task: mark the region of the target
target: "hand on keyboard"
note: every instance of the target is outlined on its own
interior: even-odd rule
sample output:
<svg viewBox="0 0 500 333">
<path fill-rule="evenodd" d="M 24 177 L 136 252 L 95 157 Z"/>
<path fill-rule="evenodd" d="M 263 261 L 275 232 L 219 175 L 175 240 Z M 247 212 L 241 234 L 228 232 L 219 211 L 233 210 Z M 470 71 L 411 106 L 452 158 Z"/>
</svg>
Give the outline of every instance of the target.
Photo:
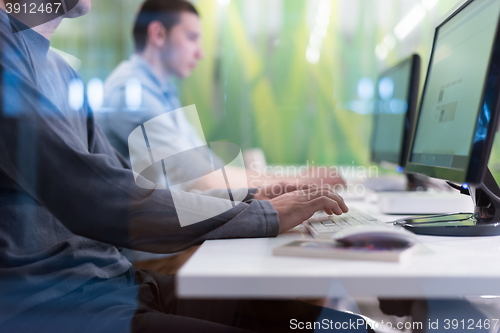
<svg viewBox="0 0 500 333">
<path fill-rule="evenodd" d="M 322 210 L 330 214 L 340 215 L 349 211 L 343 199 L 338 194 L 328 187 L 315 187 L 304 190 L 300 190 L 284 194 L 269 201 L 278 213 L 280 221 L 280 233 L 289 230 L 312 216 L 317 210 Z"/>
<path fill-rule="evenodd" d="M 356 226 L 379 226 L 388 227 L 385 223 L 375 218 L 356 209 L 351 209 L 348 214 L 343 214 L 342 216 L 330 215 L 322 211 L 317 212 L 305 222 L 305 226 L 310 232 L 313 237 L 318 238 L 329 238 L 334 234 L 344 229 Z"/>
</svg>

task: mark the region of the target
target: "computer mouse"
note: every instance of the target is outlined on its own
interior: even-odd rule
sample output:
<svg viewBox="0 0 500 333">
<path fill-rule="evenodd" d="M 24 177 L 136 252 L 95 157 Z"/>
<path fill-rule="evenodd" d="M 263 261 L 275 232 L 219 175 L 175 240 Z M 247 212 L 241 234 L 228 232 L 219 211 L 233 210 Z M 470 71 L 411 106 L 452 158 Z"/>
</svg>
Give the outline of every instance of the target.
<svg viewBox="0 0 500 333">
<path fill-rule="evenodd" d="M 356 226 L 344 229 L 339 231 L 332 236 L 334 240 L 347 246 L 354 247 L 365 247 L 379 249 L 397 249 L 406 248 L 416 243 L 417 239 L 414 234 L 402 228 L 385 225 L 364 225 L 362 226 Z"/>
</svg>

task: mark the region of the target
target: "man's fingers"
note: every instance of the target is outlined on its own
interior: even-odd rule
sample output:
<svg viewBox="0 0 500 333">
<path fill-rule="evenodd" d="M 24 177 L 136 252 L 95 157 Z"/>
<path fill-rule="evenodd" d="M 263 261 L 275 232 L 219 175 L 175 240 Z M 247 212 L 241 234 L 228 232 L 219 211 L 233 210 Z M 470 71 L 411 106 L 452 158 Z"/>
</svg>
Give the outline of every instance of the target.
<svg viewBox="0 0 500 333">
<path fill-rule="evenodd" d="M 332 210 L 328 209 L 324 209 L 324 212 L 328 215 L 333 215 L 334 213 Z"/>
<path fill-rule="evenodd" d="M 328 214 L 332 215 L 333 214 L 339 215 L 343 214 L 343 211 L 340 206 L 338 202 L 326 196 L 322 196 L 310 201 L 310 204 L 313 205 L 313 206 L 316 211 L 319 210 L 323 210 Z"/>
<path fill-rule="evenodd" d="M 340 198 L 340 201 L 336 201 L 338 202 L 341 209 L 343 213 L 347 213 L 349 210 L 349 209 L 344 200 L 341 196 L 337 194 L 337 197 Z"/>
<path fill-rule="evenodd" d="M 322 187 L 320 188 L 310 188 L 307 190 L 302 191 L 304 196 L 305 196 L 306 200 L 311 201 L 318 198 L 323 197 L 327 197 L 337 202 L 339 206 L 343 213 L 347 213 L 349 209 L 345 203 L 343 198 L 335 192 L 330 189 L 326 187 Z"/>
</svg>

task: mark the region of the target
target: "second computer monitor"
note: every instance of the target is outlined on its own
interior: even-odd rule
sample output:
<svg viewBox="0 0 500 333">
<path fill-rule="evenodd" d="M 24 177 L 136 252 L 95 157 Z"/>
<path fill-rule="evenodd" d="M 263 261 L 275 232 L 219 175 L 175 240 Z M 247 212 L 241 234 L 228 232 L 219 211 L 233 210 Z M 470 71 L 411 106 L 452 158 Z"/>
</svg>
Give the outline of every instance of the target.
<svg viewBox="0 0 500 333">
<path fill-rule="evenodd" d="M 385 162 L 397 166 L 404 167 L 409 146 L 409 142 L 417 105 L 420 71 L 420 57 L 415 54 L 383 72 L 379 77 L 377 85 L 377 97 L 375 103 L 374 118 L 371 145 L 371 158 L 372 162 L 379 163 Z"/>
</svg>

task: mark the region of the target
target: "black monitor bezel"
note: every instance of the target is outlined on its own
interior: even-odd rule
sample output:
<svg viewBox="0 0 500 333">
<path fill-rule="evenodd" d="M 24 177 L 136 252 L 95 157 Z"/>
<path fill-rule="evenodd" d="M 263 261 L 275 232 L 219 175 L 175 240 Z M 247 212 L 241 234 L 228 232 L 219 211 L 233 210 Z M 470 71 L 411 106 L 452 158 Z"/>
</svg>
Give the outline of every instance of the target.
<svg viewBox="0 0 500 333">
<path fill-rule="evenodd" d="M 405 115 L 403 136 L 400 149 L 398 161 L 391 161 L 377 154 L 374 146 L 377 133 L 377 113 L 374 111 L 373 119 L 373 123 L 370 148 L 370 160 L 374 163 L 382 163 L 384 162 L 397 164 L 404 168 L 406 163 L 410 145 L 410 141 L 412 137 L 411 132 L 413 128 L 417 111 L 418 97 L 420 80 L 421 62 L 421 57 L 417 54 L 413 54 L 402 61 L 387 69 L 378 76 L 377 84 L 383 78 L 411 62 L 410 79 L 407 95 L 407 101 L 408 107 Z"/>
<path fill-rule="evenodd" d="M 433 59 L 439 29 L 469 5 L 476 0 L 468 0 L 441 23 L 435 30 L 431 54 L 424 86 L 421 97 L 419 111 L 413 128 L 410 148 L 407 156 L 406 169 L 411 172 L 423 174 L 430 177 L 443 179 L 460 183 L 464 183 L 477 184 L 481 183 L 486 173 L 488 162 L 496 131 L 499 116 L 500 88 L 500 19 L 499 19 L 496 30 L 492 49 L 488 65 L 480 107 L 476 121 L 474 134 L 472 140 L 484 128 L 478 127 L 478 121 L 484 109 L 483 105 L 487 105 L 492 114 L 486 127 L 486 134 L 485 139 L 475 144 L 472 144 L 469 152 L 469 164 L 466 169 L 460 170 L 451 168 L 423 165 L 411 162 L 411 153 L 412 153 L 419 120 L 422 110 L 424 98 L 428 82 L 430 69 Z"/>
</svg>

